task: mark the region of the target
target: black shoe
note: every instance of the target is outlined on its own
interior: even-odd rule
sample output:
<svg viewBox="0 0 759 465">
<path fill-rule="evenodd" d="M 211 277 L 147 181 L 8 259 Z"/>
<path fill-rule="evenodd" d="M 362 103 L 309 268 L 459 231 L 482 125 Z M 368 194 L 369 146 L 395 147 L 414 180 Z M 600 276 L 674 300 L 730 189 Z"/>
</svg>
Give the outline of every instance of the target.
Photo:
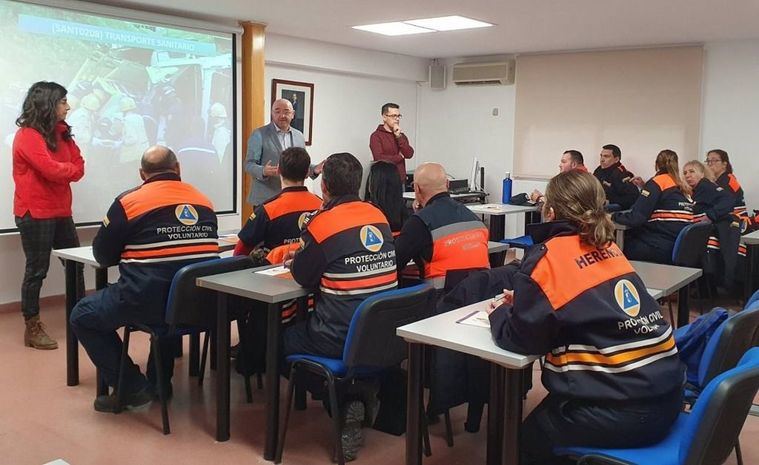
<svg viewBox="0 0 759 465">
<path fill-rule="evenodd" d="M 146 387 L 141 390 L 130 394 L 126 394 L 122 400 L 123 404 L 122 409 L 127 410 L 135 410 L 149 405 L 154 399 L 155 395 L 150 388 Z M 94 409 L 99 412 L 112 413 L 117 413 L 121 410 L 118 407 L 117 395 L 114 393 L 109 395 L 102 395 L 97 397 L 94 402 Z"/>
<path fill-rule="evenodd" d="M 343 428 L 341 436 L 341 441 L 345 462 L 356 460 L 358 451 L 363 444 L 362 424 L 365 418 L 365 405 L 360 401 L 352 401 L 345 406 L 343 414 L 344 415 Z"/>
</svg>

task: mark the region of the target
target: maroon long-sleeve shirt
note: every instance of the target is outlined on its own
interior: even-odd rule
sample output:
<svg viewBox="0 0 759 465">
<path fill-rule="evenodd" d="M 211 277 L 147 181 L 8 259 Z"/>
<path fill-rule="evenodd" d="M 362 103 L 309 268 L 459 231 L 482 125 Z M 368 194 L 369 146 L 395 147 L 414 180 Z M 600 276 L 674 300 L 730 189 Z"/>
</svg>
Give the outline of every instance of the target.
<svg viewBox="0 0 759 465">
<path fill-rule="evenodd" d="M 413 158 L 414 150 L 409 143 L 408 139 L 404 133 L 398 138 L 391 132 L 386 130 L 383 125 L 379 125 L 375 131 L 370 135 L 369 146 L 375 161 L 385 161 L 393 163 L 398 170 L 402 182 L 405 182 L 406 171 L 405 164 L 405 159 Z"/>
</svg>

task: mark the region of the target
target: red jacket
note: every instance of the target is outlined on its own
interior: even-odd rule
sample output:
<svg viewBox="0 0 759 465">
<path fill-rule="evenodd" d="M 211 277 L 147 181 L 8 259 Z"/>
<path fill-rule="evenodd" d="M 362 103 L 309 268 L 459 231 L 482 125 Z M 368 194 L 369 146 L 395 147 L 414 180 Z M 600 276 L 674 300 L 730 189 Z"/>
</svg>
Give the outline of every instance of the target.
<svg viewBox="0 0 759 465">
<path fill-rule="evenodd" d="M 20 217 L 29 212 L 34 219 L 41 219 L 67 217 L 72 216 L 72 196 L 70 184 L 82 178 L 84 174 L 84 161 L 76 144 L 72 139 L 64 141 L 62 136 L 68 127 L 63 121 L 56 126 L 57 151 L 53 152 L 47 148 L 44 138 L 37 130 L 30 128 L 20 128 L 16 133 L 13 144 L 13 176 L 15 184 L 14 205 L 14 215 Z"/>
<path fill-rule="evenodd" d="M 391 132 L 387 131 L 383 125 L 379 125 L 375 131 L 370 136 L 369 144 L 373 157 L 374 161 L 386 161 L 392 163 L 396 166 L 401 177 L 401 183 L 405 182 L 406 171 L 405 166 L 405 159 L 413 156 L 414 150 L 410 145 L 407 137 L 404 133 L 398 138 Z"/>
</svg>

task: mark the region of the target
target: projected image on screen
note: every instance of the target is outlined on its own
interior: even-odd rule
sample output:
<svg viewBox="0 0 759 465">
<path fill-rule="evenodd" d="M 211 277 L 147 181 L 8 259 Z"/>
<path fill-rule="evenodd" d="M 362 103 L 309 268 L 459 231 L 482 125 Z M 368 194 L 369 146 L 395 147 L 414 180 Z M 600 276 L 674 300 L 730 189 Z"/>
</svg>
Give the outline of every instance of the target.
<svg viewBox="0 0 759 465">
<path fill-rule="evenodd" d="M 141 155 L 148 146 L 158 143 L 171 147 L 179 158 L 183 180 L 195 185 L 211 199 L 217 212 L 234 210 L 234 125 L 233 34 L 204 33 L 91 15 L 65 10 L 0 0 L 0 33 L 3 39 L 0 57 L 0 132 L 1 181 L 0 186 L 0 230 L 15 228 L 12 212 L 13 184 L 11 169 L 11 148 L 16 128 L 15 121 L 27 90 L 32 83 L 42 80 L 55 81 L 67 88 L 71 108 L 67 120 L 86 161 L 84 178 L 73 186 L 74 221 L 80 223 L 100 221 L 116 195 L 141 183 L 138 172 Z"/>
</svg>

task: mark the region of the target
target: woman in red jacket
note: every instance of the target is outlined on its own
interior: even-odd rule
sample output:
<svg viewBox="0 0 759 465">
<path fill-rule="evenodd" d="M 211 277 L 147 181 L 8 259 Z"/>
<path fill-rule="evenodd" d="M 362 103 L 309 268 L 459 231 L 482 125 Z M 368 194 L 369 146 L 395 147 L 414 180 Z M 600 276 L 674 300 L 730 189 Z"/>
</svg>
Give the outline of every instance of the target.
<svg viewBox="0 0 759 465">
<path fill-rule="evenodd" d="M 72 198 L 70 183 L 80 180 L 84 173 L 84 163 L 79 150 L 72 137 L 71 128 L 65 121 L 69 108 L 66 89 L 57 83 L 41 81 L 31 86 L 24 101 L 22 112 L 16 121 L 19 128 L 13 141 L 13 176 L 15 184 L 14 205 L 15 222 L 20 232 L 26 263 L 21 292 L 22 311 L 26 324 L 24 345 L 38 349 L 57 349 L 57 342 L 47 335 L 39 317 L 39 298 L 41 286 L 49 267 L 51 249 L 56 248 L 77 247 L 79 243 L 72 217 Z M 79 269 L 79 287 L 83 292 L 83 277 Z"/>
</svg>

